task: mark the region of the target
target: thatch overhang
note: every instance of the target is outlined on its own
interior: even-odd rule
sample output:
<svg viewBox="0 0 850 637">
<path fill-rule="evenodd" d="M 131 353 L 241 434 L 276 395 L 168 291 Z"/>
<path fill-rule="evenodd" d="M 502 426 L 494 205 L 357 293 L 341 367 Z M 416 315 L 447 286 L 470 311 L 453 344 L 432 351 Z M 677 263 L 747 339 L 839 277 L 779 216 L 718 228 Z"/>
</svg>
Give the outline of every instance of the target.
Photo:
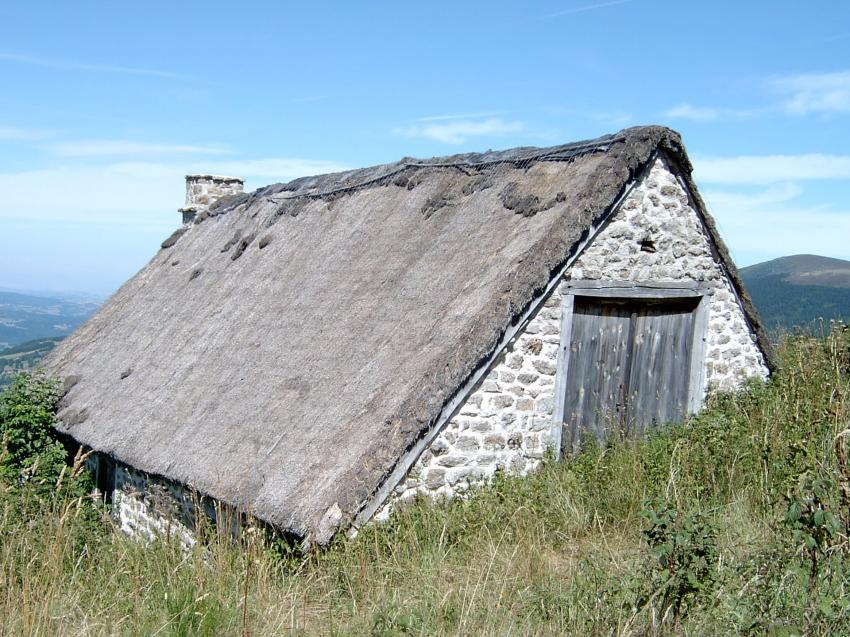
<svg viewBox="0 0 850 637">
<path fill-rule="evenodd" d="M 725 247 L 690 178 L 691 166 L 677 133 L 661 127 L 639 127 L 582 143 L 401 162 L 289 182 L 226 198 L 163 243 L 163 248 L 141 271 L 120 288 L 91 320 L 60 344 L 47 361 L 48 369 L 69 380 L 60 415 L 60 431 L 135 468 L 186 484 L 295 535 L 326 541 L 373 497 L 408 450 L 435 426 L 440 412 L 478 368 L 491 359 L 503 335 L 572 257 L 591 229 L 602 223 L 626 188 L 658 153 L 663 153 L 687 183 L 764 352 L 770 357 L 764 331 Z"/>
</svg>

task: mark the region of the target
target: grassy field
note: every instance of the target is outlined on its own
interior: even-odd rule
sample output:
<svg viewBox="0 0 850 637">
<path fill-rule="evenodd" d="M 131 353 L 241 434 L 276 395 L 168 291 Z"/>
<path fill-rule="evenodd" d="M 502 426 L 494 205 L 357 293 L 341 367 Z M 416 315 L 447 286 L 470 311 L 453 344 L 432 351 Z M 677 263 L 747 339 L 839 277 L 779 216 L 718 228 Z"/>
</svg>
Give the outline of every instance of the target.
<svg viewBox="0 0 850 637">
<path fill-rule="evenodd" d="M 767 384 L 752 384 L 739 394 L 714 396 L 703 413 L 687 423 L 641 441 L 613 441 L 605 448 L 591 448 L 568 463 L 551 463 L 525 480 L 503 476 L 465 500 L 438 504 L 417 503 L 397 513 L 390 523 L 370 526 L 353 540 L 340 538 L 328 549 L 301 556 L 250 528 L 236 545 L 209 528 L 209 541 L 187 552 L 165 540 L 145 545 L 114 532 L 107 514 L 62 488 L 47 496 L 7 478 L 0 496 L 0 635 L 511 635 L 850 635 L 850 498 L 850 473 L 840 457 L 850 410 L 848 333 L 837 331 L 825 338 L 788 338 L 779 349 L 784 368 Z"/>
</svg>

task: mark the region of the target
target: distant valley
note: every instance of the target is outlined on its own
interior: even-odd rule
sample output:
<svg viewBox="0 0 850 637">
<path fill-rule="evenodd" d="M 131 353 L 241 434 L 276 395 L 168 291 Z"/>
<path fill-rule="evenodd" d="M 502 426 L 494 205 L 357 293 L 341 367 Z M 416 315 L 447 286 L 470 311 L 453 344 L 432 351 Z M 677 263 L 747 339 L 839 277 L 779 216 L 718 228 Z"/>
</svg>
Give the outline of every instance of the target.
<svg viewBox="0 0 850 637">
<path fill-rule="evenodd" d="M 101 304 L 102 299 L 95 296 L 75 294 L 58 294 L 54 296 L 0 289 L 0 390 L 7 386 L 16 373 L 33 369 L 43 357 L 54 347 L 57 342 L 69 334 L 91 316 Z"/>
<path fill-rule="evenodd" d="M 16 291 L 0 290 L 0 351 L 31 340 L 48 337 L 62 337 L 67 335 L 91 316 L 101 303 L 102 299 L 77 295 L 43 296 Z"/>
<path fill-rule="evenodd" d="M 819 330 L 821 318 L 826 322 L 832 319 L 850 320 L 850 261 L 813 255 L 792 255 L 757 264 L 741 269 L 740 274 L 768 330 L 803 328 Z"/>
</svg>

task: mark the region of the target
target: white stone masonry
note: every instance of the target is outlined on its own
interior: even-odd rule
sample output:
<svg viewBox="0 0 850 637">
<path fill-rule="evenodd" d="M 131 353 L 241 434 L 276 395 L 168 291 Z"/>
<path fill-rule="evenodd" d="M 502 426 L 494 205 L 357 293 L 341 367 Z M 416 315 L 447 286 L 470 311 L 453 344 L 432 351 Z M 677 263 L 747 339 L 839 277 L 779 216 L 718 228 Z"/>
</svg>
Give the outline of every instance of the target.
<svg viewBox="0 0 850 637">
<path fill-rule="evenodd" d="M 203 174 L 186 175 L 186 198 L 184 207 L 178 209 L 182 214 L 184 223 L 191 222 L 197 214 L 207 209 L 217 200 L 225 196 L 242 193 L 245 180 L 237 177 Z"/>
</svg>

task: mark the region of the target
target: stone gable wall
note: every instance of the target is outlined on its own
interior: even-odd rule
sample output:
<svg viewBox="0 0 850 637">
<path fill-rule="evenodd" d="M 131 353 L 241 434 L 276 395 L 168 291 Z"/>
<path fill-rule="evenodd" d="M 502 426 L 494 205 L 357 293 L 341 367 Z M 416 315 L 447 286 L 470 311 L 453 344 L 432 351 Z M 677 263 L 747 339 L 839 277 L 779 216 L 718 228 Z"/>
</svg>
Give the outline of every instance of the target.
<svg viewBox="0 0 850 637">
<path fill-rule="evenodd" d="M 643 282 L 702 282 L 716 287 L 709 304 L 705 354 L 706 389 L 734 389 L 747 376 L 767 377 L 768 369 L 734 290 L 717 261 L 707 235 L 686 190 L 663 160 L 659 158 L 565 275 L 565 279 Z M 552 443 L 555 374 L 560 340 L 561 302 L 567 290 L 565 282 L 554 291 L 523 332 L 509 344 L 485 379 L 464 403 L 394 491 L 376 517 L 386 518 L 395 504 L 421 494 L 429 496 L 454 496 L 491 477 L 499 469 L 522 475 L 538 466 Z"/>
</svg>

